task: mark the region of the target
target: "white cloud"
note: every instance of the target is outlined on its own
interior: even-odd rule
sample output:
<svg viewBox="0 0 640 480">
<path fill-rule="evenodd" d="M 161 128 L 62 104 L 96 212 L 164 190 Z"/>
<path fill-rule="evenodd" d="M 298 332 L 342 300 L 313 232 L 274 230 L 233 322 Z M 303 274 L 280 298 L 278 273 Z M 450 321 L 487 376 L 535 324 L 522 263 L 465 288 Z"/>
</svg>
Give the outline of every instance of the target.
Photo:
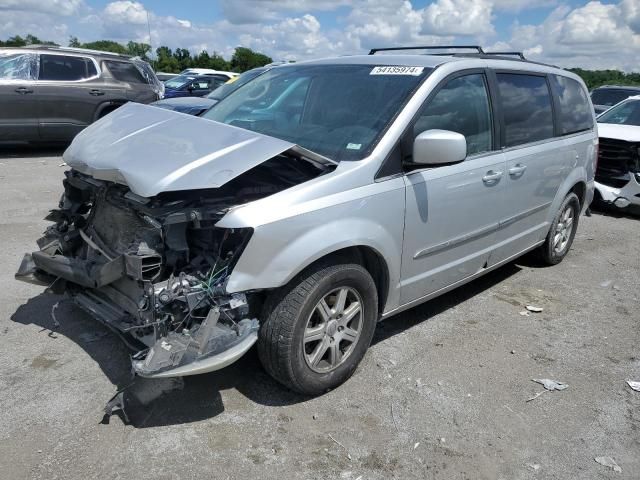
<svg viewBox="0 0 640 480">
<path fill-rule="evenodd" d="M 68 16 L 78 14 L 84 5 L 84 0 L 0 0 L 0 11 L 4 10 L 13 11 L 28 12 L 30 15 L 36 13 L 44 13 L 62 16 Z"/>
<path fill-rule="evenodd" d="M 103 13 L 103 17 L 105 21 L 116 23 L 121 23 L 136 24 L 138 25 L 147 23 L 147 12 L 142 3 L 126 0 L 110 2 L 104 9 Z"/>
<path fill-rule="evenodd" d="M 598 1 L 592 1 L 581 7 L 573 9 L 563 6 L 556 8 L 541 25 L 514 25 L 510 45 L 533 58 L 567 67 L 576 66 L 601 69 L 612 68 L 630 71 L 638 69 L 638 50 L 640 46 L 640 35 L 632 30 L 631 22 L 634 18 L 626 15 L 624 1 L 620 4 L 603 4 Z"/>
<path fill-rule="evenodd" d="M 416 0 L 218 0 L 224 19 L 203 24 L 194 12 L 189 11 L 189 19 L 157 14 L 154 10 L 154 3 L 148 0 L 114 0 L 100 8 L 88 6 L 84 0 L 0 0 L 0 30 L 2 38 L 30 33 L 65 45 L 71 34 L 85 42 L 101 39 L 151 42 L 154 48 L 163 45 L 186 48 L 195 53 L 203 49 L 229 57 L 236 46 L 246 46 L 262 52 L 278 60 L 296 60 L 365 52 L 372 47 L 474 43 L 484 45 L 489 50 L 520 50 L 535 59 L 565 66 L 582 66 L 588 68 L 619 68 L 637 71 L 640 45 L 640 0 L 592 1 L 572 8 L 561 0 L 434 0 L 420 8 Z M 494 24 L 504 11 L 517 12 L 548 7 L 559 3 L 540 24 L 515 23 L 508 33 L 496 34 Z M 329 12 L 337 19 L 329 26 L 323 22 Z M 518 18 L 528 18 L 525 11 Z M 147 16 L 151 27 L 150 39 Z"/>
<path fill-rule="evenodd" d="M 424 32 L 439 35 L 477 36 L 492 35 L 494 30 L 491 20 L 493 4 L 488 0 L 438 0 L 425 8 L 423 30 Z"/>
</svg>

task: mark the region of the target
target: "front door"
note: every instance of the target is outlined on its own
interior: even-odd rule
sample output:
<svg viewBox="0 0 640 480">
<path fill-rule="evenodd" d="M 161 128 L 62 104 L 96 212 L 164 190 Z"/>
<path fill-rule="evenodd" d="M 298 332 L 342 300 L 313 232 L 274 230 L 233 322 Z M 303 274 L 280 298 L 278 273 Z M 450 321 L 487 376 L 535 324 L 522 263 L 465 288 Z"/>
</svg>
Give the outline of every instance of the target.
<svg viewBox="0 0 640 480">
<path fill-rule="evenodd" d="M 506 167 L 504 156 L 496 147 L 494 140 L 493 116 L 490 105 L 486 77 L 482 71 L 464 74 L 445 80 L 442 86 L 427 102 L 413 128 L 413 138 L 423 131 L 433 129 L 449 130 L 463 134 L 467 141 L 467 159 L 458 164 L 418 170 L 406 175 L 406 212 L 401 281 L 401 304 L 407 304 L 469 277 L 486 267 L 493 248 L 499 223 L 505 212 L 504 200 Z"/>
<path fill-rule="evenodd" d="M 35 76 L 37 71 L 37 55 L 30 53 L 12 52 L 0 52 L 0 141 L 32 141 L 38 139 L 38 100 L 36 96 Z"/>
</svg>

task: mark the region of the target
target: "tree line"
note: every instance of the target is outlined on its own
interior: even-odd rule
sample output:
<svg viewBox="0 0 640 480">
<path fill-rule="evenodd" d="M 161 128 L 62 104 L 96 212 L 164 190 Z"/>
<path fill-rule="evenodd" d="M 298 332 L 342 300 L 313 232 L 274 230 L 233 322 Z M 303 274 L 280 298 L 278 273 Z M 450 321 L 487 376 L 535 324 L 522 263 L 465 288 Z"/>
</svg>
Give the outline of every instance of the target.
<svg viewBox="0 0 640 480">
<path fill-rule="evenodd" d="M 237 47 L 229 61 L 215 52 L 211 54 L 204 50 L 197 54 L 192 54 L 188 49 L 180 48 L 172 49 L 166 46 L 161 46 L 155 50 L 155 58 L 151 59 L 150 54 L 153 48 L 149 44 L 130 41 L 125 45 L 111 40 L 102 40 L 83 43 L 79 41 L 77 37 L 70 37 L 69 47 L 84 48 L 136 56 L 140 57 L 150 62 L 157 72 L 177 73 L 187 68 L 207 68 L 241 73 L 247 70 L 271 63 L 273 60 L 268 56 L 245 47 Z M 568 70 L 580 75 L 590 90 L 604 84 L 627 85 L 640 85 L 640 72 L 627 73 L 617 70 L 588 70 L 580 68 L 572 68 Z M 28 34 L 24 37 L 17 35 L 9 38 L 5 41 L 0 40 L 0 47 L 16 47 L 39 44 L 56 45 L 54 42 L 41 40 L 32 34 Z"/>
<path fill-rule="evenodd" d="M 245 47 L 237 47 L 229 60 L 214 52 L 210 54 L 204 50 L 198 54 L 193 55 L 188 49 L 180 48 L 174 50 L 164 45 L 155 50 L 155 58 L 150 58 L 152 48 L 150 44 L 130 41 L 125 45 L 111 40 L 101 40 L 83 43 L 79 41 L 77 37 L 70 37 L 68 47 L 90 49 L 134 56 L 138 56 L 150 62 L 157 72 L 177 73 L 187 68 L 208 68 L 217 70 L 230 71 L 241 73 L 248 70 L 266 65 L 274 61 L 268 56 Z M 42 40 L 31 34 L 24 37 L 17 35 L 9 38 L 5 41 L 0 40 L 0 47 L 19 47 L 31 45 L 47 45 L 58 46 L 54 42 Z"/>
</svg>

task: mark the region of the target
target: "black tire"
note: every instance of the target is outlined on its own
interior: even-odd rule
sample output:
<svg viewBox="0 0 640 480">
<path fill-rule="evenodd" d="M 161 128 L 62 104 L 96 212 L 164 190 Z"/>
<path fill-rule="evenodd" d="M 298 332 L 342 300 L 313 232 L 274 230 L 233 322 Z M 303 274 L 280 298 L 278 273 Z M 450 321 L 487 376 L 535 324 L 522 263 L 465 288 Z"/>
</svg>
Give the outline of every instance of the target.
<svg viewBox="0 0 640 480">
<path fill-rule="evenodd" d="M 358 264 L 335 264 L 319 263 L 302 272 L 288 284 L 275 292 L 267 299 L 263 312 L 257 345 L 260 360 L 267 372 L 276 380 L 292 390 L 307 395 L 319 395 L 342 384 L 353 374 L 371 343 L 378 317 L 378 303 L 376 286 L 369 272 Z M 339 287 L 346 287 L 359 294 L 362 306 L 360 334 L 343 361 L 334 370 L 322 373 L 312 370 L 305 356 L 303 338 L 308 319 L 320 301 Z"/>
<path fill-rule="evenodd" d="M 576 194 L 570 192 L 565 198 L 554 217 L 549 231 L 544 244 L 540 248 L 540 255 L 543 262 L 548 265 L 555 265 L 561 262 L 570 249 L 577 229 L 581 208 L 580 202 Z M 562 217 L 565 213 L 567 209 L 572 209 L 573 221 L 571 225 L 571 229 L 567 236 L 566 244 L 559 251 L 554 242 L 556 235 L 560 233 L 562 229 Z"/>
</svg>

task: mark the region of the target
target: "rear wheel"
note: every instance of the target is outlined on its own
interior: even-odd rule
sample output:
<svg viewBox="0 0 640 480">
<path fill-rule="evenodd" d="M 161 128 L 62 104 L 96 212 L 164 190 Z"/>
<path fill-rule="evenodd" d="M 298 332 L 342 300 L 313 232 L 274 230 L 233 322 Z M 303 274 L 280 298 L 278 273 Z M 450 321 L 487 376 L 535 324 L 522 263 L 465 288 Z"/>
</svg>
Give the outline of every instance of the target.
<svg viewBox="0 0 640 480">
<path fill-rule="evenodd" d="M 544 244 L 540 248 L 542 260 L 549 265 L 555 265 L 562 261 L 568 252 L 572 244 L 577 229 L 579 216 L 581 208 L 579 198 L 573 193 L 569 193 L 565 198 L 554 218 Z"/>
<path fill-rule="evenodd" d="M 362 359 L 372 339 L 377 319 L 377 294 L 375 284 L 368 271 L 358 264 L 342 264 L 336 265 L 320 264 L 304 272 L 274 294 L 266 303 L 258 339 L 258 350 L 261 361 L 268 373 L 287 387 L 303 394 L 318 395 L 338 386 L 351 376 Z"/>
</svg>

